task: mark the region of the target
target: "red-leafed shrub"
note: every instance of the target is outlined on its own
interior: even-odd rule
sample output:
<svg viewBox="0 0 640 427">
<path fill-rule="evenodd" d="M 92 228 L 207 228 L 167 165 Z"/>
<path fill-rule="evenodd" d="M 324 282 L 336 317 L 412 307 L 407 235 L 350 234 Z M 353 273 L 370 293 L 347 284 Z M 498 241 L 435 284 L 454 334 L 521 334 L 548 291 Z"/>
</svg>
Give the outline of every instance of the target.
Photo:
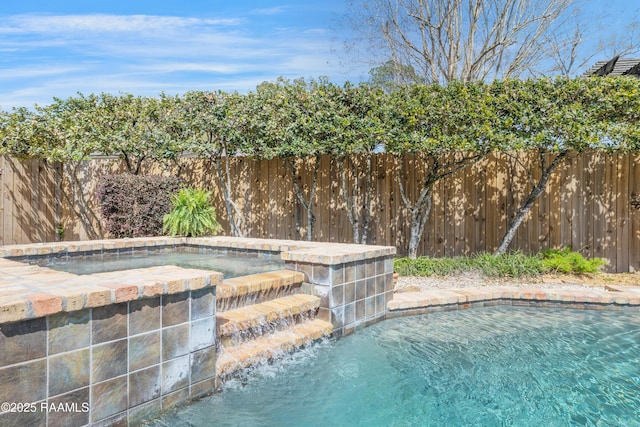
<svg viewBox="0 0 640 427">
<path fill-rule="evenodd" d="M 180 187 L 180 181 L 177 177 L 145 176 L 126 174 L 121 175 L 106 175 L 101 177 L 97 187 L 96 193 L 100 206 L 100 211 L 105 224 L 105 231 L 115 237 L 127 237 L 158 236 L 162 235 L 163 217 L 173 209 L 170 196 L 178 191 Z"/>
</svg>

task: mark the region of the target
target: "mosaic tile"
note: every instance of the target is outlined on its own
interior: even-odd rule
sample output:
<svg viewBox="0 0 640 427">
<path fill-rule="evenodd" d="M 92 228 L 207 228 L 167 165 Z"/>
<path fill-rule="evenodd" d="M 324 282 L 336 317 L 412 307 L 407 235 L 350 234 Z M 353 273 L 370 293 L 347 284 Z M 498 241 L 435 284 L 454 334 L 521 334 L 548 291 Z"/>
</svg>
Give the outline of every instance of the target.
<svg viewBox="0 0 640 427">
<path fill-rule="evenodd" d="M 128 339 L 122 339 L 122 340 L 101 344 L 93 347 L 92 352 L 92 381 L 96 383 L 125 374 L 127 370 L 128 354 Z"/>
<path fill-rule="evenodd" d="M 355 280 L 361 280 L 365 278 L 366 277 L 365 272 L 365 262 L 361 261 L 356 263 L 355 264 L 356 275 Z"/>
<path fill-rule="evenodd" d="M 160 366 L 157 365 L 152 367 L 137 371 L 129 374 L 129 407 L 133 407 L 160 397 L 161 386 L 160 371 Z"/>
<path fill-rule="evenodd" d="M 194 383 L 214 377 L 216 372 L 216 350 L 214 346 L 194 352 L 190 355 L 191 359 L 191 374 L 190 381 Z"/>
<path fill-rule="evenodd" d="M 144 422 L 156 417 L 161 410 L 161 402 L 159 398 L 155 400 L 132 408 L 128 412 L 128 420 L 130 426 L 144 425 Z"/>
<path fill-rule="evenodd" d="M 32 362 L 0 368 L 0 402 L 35 402 L 46 398 L 46 388 L 47 374 L 46 370 L 47 364 L 45 358 Z"/>
<path fill-rule="evenodd" d="M 217 386 L 215 376 L 202 381 L 192 384 L 190 388 L 191 394 L 190 392 L 192 398 L 198 398 L 206 396 L 211 394 L 215 391 Z"/>
<path fill-rule="evenodd" d="M 88 348 L 66 353 L 55 356 L 49 357 L 49 395 L 53 396 L 71 391 L 89 385 L 90 377 L 90 352 Z"/>
<path fill-rule="evenodd" d="M 356 280 L 356 273 L 355 264 L 353 263 L 348 263 L 343 265 L 344 275 L 344 282 L 352 282 Z"/>
<path fill-rule="evenodd" d="M 366 296 L 366 281 L 364 280 L 359 280 L 355 282 L 356 301 L 364 299 Z"/>
<path fill-rule="evenodd" d="M 197 320 L 206 317 L 213 316 L 215 307 L 215 301 L 214 288 L 208 288 L 200 290 L 194 291 L 191 294 L 191 320 Z"/>
<path fill-rule="evenodd" d="M 156 364 L 160 363 L 160 338 L 161 332 L 158 330 L 145 334 L 136 336 L 129 338 L 129 371 L 135 371 Z"/>
<path fill-rule="evenodd" d="M 332 307 L 331 310 L 331 318 L 330 322 L 334 327 L 335 328 L 339 328 L 343 327 L 345 323 L 344 320 L 344 306 L 341 306 L 337 307 Z"/>
<path fill-rule="evenodd" d="M 153 298 L 129 302 L 129 331 L 130 335 L 135 335 L 159 329 L 161 325 L 160 321 L 161 317 L 160 298 Z"/>
<path fill-rule="evenodd" d="M 366 297 L 371 297 L 375 296 L 376 292 L 376 281 L 375 277 L 368 277 L 365 281 L 366 293 Z"/>
<path fill-rule="evenodd" d="M 190 340 L 190 324 L 183 324 L 176 326 L 162 329 L 162 360 L 164 361 L 187 354 L 189 352 Z"/>
<path fill-rule="evenodd" d="M 330 306 L 333 307 L 337 305 L 343 305 L 344 303 L 344 291 L 345 287 L 343 285 L 340 285 L 331 287 Z"/>
<path fill-rule="evenodd" d="M 325 285 L 331 285 L 331 274 L 330 267 L 325 265 L 315 264 L 313 266 L 313 271 L 312 282 L 316 284 Z"/>
<path fill-rule="evenodd" d="M 91 388 L 91 422 L 98 421 L 127 410 L 127 375 L 94 385 Z"/>
<path fill-rule="evenodd" d="M 383 261 L 384 265 L 384 272 L 385 274 L 389 274 L 394 272 L 393 259 L 394 258 L 388 258 Z"/>
<path fill-rule="evenodd" d="M 365 308 L 365 299 L 356 301 L 355 305 L 356 309 L 355 311 L 356 315 L 356 322 L 365 319 L 366 315 Z"/>
<path fill-rule="evenodd" d="M 186 322 L 190 319 L 189 310 L 189 300 L 188 293 L 184 292 L 185 293 L 163 296 L 162 301 L 162 327 L 170 326 Z"/>
<path fill-rule="evenodd" d="M 375 314 L 381 314 L 385 312 L 386 310 L 385 294 L 379 294 L 375 296 Z"/>
<path fill-rule="evenodd" d="M 34 412 L 8 413 L 0 414 L 0 426 L 5 427 L 5 426 L 9 427 L 36 426 L 42 426 L 46 425 L 46 412 L 38 410 Z"/>
<path fill-rule="evenodd" d="M 191 327 L 190 336 L 190 351 L 194 351 L 202 349 L 206 347 L 212 346 L 215 344 L 216 334 L 216 319 L 212 317 L 207 318 L 191 322 L 190 329 Z"/>
<path fill-rule="evenodd" d="M 341 265 L 332 265 L 330 268 L 330 280 L 331 285 L 336 285 L 341 284 L 345 282 L 344 277 L 344 269 L 343 264 L 339 264 Z"/>
<path fill-rule="evenodd" d="M 175 392 L 169 393 L 163 396 L 161 400 L 162 410 L 166 410 L 174 406 L 184 403 L 190 399 L 190 395 L 189 388 L 183 388 Z"/>
<path fill-rule="evenodd" d="M 96 344 L 119 339 L 126 337 L 128 332 L 128 308 L 126 303 L 111 305 L 94 308 L 92 314 L 92 343 Z"/>
<path fill-rule="evenodd" d="M 161 389 L 163 395 L 188 386 L 189 385 L 190 363 L 190 359 L 189 355 L 188 355 L 162 363 L 162 368 L 161 372 L 162 380 Z"/>
<path fill-rule="evenodd" d="M 355 303 L 351 303 L 349 304 L 345 304 L 344 309 L 344 324 L 348 326 L 354 323 L 356 319 L 355 312 Z"/>
<path fill-rule="evenodd" d="M 0 324 L 0 367 L 10 365 L 16 363 L 34 359 L 41 358 L 46 356 L 46 337 L 47 335 L 45 318 L 41 318 L 14 323 L 10 323 Z"/>
<path fill-rule="evenodd" d="M 344 285 L 344 303 L 346 304 L 350 303 L 355 302 L 356 298 L 356 293 L 355 289 L 356 285 L 355 282 L 349 282 Z"/>
<path fill-rule="evenodd" d="M 321 301 L 320 302 L 320 307 L 329 307 L 329 300 L 330 290 L 329 286 L 315 285 L 313 291 L 313 295 L 319 297 Z"/>
<path fill-rule="evenodd" d="M 386 290 L 386 277 L 385 275 L 375 276 L 375 294 L 383 294 Z"/>
<path fill-rule="evenodd" d="M 48 411 L 48 427 L 78 427 L 83 426 L 89 423 L 90 399 L 89 387 L 87 387 L 50 399 L 46 405 L 53 405 L 58 408 L 62 405 L 72 410 L 56 411 Z"/>
</svg>

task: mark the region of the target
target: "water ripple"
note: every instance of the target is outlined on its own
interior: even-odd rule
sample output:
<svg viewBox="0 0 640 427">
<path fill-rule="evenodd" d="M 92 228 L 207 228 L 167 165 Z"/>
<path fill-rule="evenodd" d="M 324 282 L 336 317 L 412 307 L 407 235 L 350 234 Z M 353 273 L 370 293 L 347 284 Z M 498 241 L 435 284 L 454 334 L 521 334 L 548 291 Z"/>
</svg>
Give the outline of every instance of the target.
<svg viewBox="0 0 640 427">
<path fill-rule="evenodd" d="M 640 426 L 640 314 L 629 311 L 593 311 L 504 307 L 489 307 L 458 312 L 437 313 L 382 322 L 343 339 L 309 347 L 305 352 L 250 371 L 241 382 L 228 385 L 225 391 L 167 416 L 160 421 L 172 425 L 289 425 L 492 426 L 583 426 Z"/>
</svg>

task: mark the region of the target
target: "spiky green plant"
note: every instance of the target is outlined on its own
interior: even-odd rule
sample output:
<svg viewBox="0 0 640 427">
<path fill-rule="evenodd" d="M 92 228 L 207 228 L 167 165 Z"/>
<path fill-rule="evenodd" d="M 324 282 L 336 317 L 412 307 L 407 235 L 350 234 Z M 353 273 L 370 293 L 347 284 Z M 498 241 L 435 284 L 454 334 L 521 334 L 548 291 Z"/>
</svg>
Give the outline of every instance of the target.
<svg viewBox="0 0 640 427">
<path fill-rule="evenodd" d="M 174 207 L 172 211 L 163 217 L 163 232 L 169 235 L 176 236 L 197 237 L 209 234 L 214 235 L 218 233 L 222 228 L 216 219 L 216 212 L 210 201 L 211 193 L 200 189 L 186 188 L 180 190 L 170 198 Z"/>
<path fill-rule="evenodd" d="M 559 249 L 551 249 L 543 251 L 543 262 L 548 271 L 569 274 L 597 273 L 606 263 L 605 259 L 599 258 L 586 259 L 578 252 L 574 252 L 570 247 Z"/>
</svg>

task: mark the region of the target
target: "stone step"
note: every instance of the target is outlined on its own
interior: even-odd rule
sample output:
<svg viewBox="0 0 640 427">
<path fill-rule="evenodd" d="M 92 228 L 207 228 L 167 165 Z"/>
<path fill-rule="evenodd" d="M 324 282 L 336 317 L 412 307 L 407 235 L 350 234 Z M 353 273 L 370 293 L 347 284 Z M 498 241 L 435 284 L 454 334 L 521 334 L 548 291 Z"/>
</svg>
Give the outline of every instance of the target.
<svg viewBox="0 0 640 427">
<path fill-rule="evenodd" d="M 222 348 L 218 354 L 216 366 L 216 374 L 221 381 L 230 375 L 239 370 L 280 355 L 293 351 L 302 346 L 324 337 L 330 336 L 333 330 L 331 323 L 318 319 L 314 319 L 295 325 L 288 329 L 255 339 L 233 347 Z"/>
<path fill-rule="evenodd" d="M 224 280 L 222 284 L 217 285 L 216 291 L 217 311 L 220 312 L 258 303 L 285 296 L 300 293 L 300 288 L 304 279 L 303 273 L 286 270 L 277 270 L 272 272 L 243 276 Z"/>
<path fill-rule="evenodd" d="M 218 340 L 222 346 L 231 346 L 272 333 L 272 332 L 285 329 L 293 325 L 315 317 L 320 305 L 320 297 L 304 294 L 296 294 L 264 302 L 217 313 L 216 320 Z"/>
</svg>

